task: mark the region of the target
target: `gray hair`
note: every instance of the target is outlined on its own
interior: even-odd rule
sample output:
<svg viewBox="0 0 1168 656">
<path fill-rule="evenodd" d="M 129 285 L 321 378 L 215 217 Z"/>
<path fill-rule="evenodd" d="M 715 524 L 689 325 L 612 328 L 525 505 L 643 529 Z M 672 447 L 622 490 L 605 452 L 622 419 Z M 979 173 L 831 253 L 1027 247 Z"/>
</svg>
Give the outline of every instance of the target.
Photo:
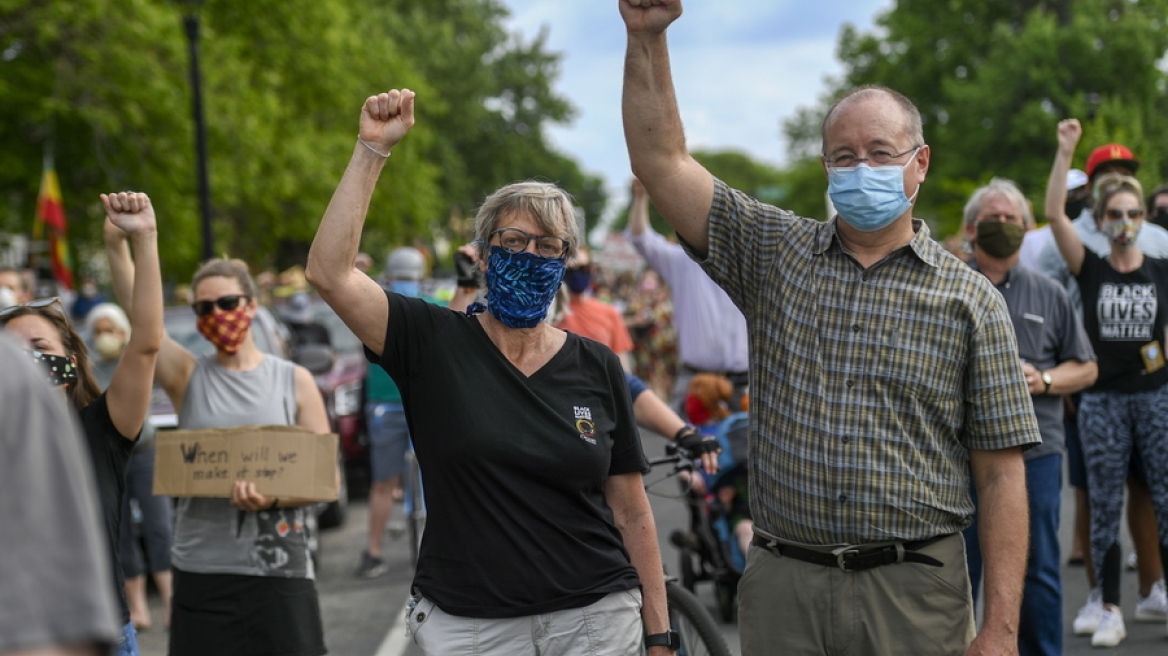
<svg viewBox="0 0 1168 656">
<path fill-rule="evenodd" d="M 979 213 L 983 202 L 988 198 L 994 196 L 1002 196 L 1018 209 L 1024 225 L 1028 228 L 1033 227 L 1034 222 L 1029 203 L 1016 183 L 1008 179 L 995 177 L 991 179 L 989 183 L 975 190 L 965 205 L 963 212 L 963 225 L 967 227 L 974 224 Z"/>
<path fill-rule="evenodd" d="M 501 221 L 515 213 L 531 217 L 545 234 L 562 237 L 568 241 L 568 250 L 564 257 L 569 260 L 577 253 L 581 240 L 581 233 L 573 207 L 573 199 L 569 194 L 555 184 L 530 180 L 506 185 L 486 198 L 475 217 L 474 234 L 480 257 L 486 258 L 491 233 L 498 228 Z"/>
<path fill-rule="evenodd" d="M 115 329 L 124 333 L 128 338 L 131 332 L 131 328 L 129 320 L 124 310 L 119 306 L 113 303 L 100 303 L 92 308 L 86 316 L 86 333 L 92 335 L 97 322 L 103 319 L 109 320 L 114 325 Z"/>
<path fill-rule="evenodd" d="M 826 135 L 831 126 L 838 109 L 851 102 L 866 99 L 877 96 L 886 96 L 892 99 L 902 110 L 905 120 L 905 131 L 913 147 L 925 144 L 922 117 L 916 106 L 904 95 L 887 87 L 876 85 L 863 85 L 846 93 L 834 102 L 825 115 L 821 125 L 822 149 L 826 152 Z"/>
</svg>

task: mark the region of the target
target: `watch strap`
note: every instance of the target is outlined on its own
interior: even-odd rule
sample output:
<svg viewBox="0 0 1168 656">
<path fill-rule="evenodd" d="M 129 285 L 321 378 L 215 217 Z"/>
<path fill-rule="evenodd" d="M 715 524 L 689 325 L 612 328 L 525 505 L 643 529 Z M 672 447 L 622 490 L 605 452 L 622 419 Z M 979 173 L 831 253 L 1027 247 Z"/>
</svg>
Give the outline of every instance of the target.
<svg viewBox="0 0 1168 656">
<path fill-rule="evenodd" d="M 654 647 L 666 647 L 673 651 L 675 651 L 680 648 L 680 638 L 676 631 L 671 630 L 666 632 L 654 634 L 646 635 L 644 639 L 644 644 L 646 649 Z"/>
</svg>

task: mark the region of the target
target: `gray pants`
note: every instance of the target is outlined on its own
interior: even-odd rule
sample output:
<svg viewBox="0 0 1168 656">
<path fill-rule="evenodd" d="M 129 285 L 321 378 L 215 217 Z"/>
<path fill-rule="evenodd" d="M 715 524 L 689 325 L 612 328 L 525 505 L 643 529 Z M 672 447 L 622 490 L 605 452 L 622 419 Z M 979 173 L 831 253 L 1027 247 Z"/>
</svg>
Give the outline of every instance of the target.
<svg viewBox="0 0 1168 656">
<path fill-rule="evenodd" d="M 739 586 L 739 625 L 743 654 L 782 654 L 786 656 L 813 656 L 897 654 L 964 655 L 975 634 L 974 614 L 963 539 L 958 533 L 919 550 L 943 563 L 942 568 L 916 563 L 893 564 L 853 573 L 783 557 L 761 547 L 751 547 Z"/>
<path fill-rule="evenodd" d="M 428 656 L 641 656 L 643 635 L 641 615 L 642 598 L 640 590 L 632 589 L 610 594 L 588 606 L 523 617 L 494 619 L 462 617 L 448 614 L 423 597 L 416 600 L 407 617 L 408 633 Z"/>
</svg>

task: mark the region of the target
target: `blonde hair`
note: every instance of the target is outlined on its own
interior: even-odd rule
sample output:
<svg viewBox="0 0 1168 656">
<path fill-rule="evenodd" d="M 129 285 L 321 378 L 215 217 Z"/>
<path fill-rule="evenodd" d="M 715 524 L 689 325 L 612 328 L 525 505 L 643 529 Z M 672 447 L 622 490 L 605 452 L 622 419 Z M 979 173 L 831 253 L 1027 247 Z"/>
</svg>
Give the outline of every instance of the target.
<svg viewBox="0 0 1168 656">
<path fill-rule="evenodd" d="M 1102 221 L 1112 199 L 1122 193 L 1133 193 L 1142 208 L 1144 201 L 1142 186 L 1136 178 L 1115 173 L 1109 173 L 1101 176 L 1094 182 L 1094 187 L 1097 197 L 1095 218 L 1098 225 Z"/>
</svg>

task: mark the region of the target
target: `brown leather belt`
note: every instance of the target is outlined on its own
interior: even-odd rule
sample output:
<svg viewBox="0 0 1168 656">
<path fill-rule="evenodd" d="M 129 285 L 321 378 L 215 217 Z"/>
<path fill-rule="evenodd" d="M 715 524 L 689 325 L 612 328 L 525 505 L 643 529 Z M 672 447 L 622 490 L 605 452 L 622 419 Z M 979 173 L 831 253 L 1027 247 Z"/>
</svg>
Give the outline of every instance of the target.
<svg viewBox="0 0 1168 656">
<path fill-rule="evenodd" d="M 950 535 L 943 535 L 923 540 L 904 542 L 877 547 L 863 548 L 847 547 L 828 552 L 818 551 L 781 543 L 755 535 L 752 541 L 752 545 L 764 548 L 778 555 L 826 567 L 837 567 L 845 572 L 856 572 L 886 565 L 904 562 L 915 563 L 938 567 L 943 566 L 943 562 L 917 551 Z"/>
</svg>

